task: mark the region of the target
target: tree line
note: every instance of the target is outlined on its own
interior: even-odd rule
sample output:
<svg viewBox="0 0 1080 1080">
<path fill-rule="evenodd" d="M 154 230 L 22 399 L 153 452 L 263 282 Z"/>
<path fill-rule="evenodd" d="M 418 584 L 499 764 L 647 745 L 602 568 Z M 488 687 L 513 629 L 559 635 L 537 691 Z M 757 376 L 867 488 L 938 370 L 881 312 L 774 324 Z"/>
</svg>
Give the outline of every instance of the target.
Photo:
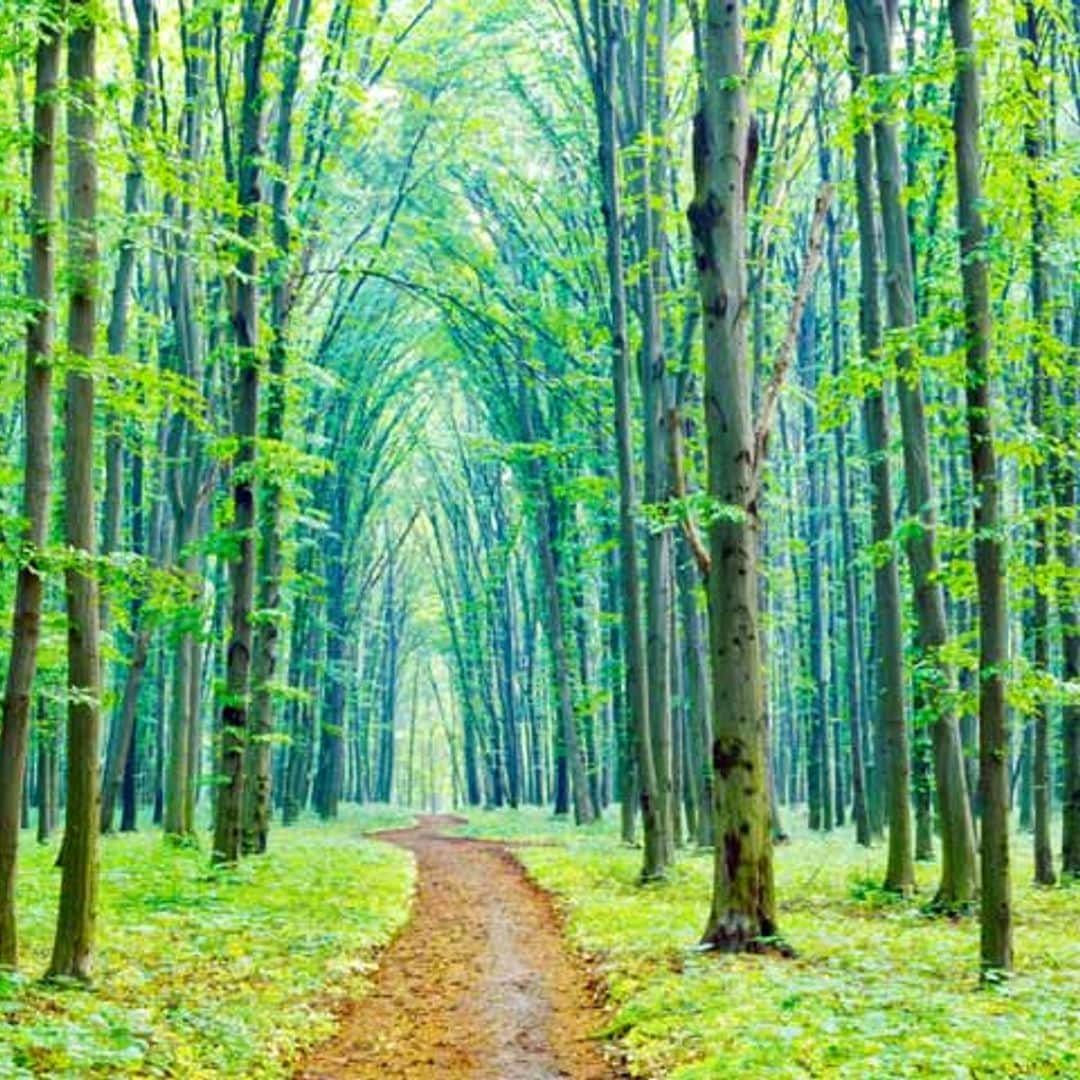
<svg viewBox="0 0 1080 1080">
<path fill-rule="evenodd" d="M 3 31 L 6 226 L 2 249 L 4 366 L 26 382 L 0 400 L 5 497 L 0 595 L 12 610 L 0 755 L 0 963 L 16 963 L 16 852 L 34 803 L 43 840 L 64 812 L 61 897 L 52 974 L 90 975 L 100 834 L 135 827 L 144 807 L 174 842 L 195 843 L 208 810 L 217 864 L 267 851 L 273 817 L 337 816 L 341 801 L 552 806 L 584 826 L 618 803 L 624 838 L 642 841 L 642 881 L 662 878 L 685 845 L 715 848 L 715 888 L 704 941 L 723 951 L 786 949 L 777 918 L 771 851 L 804 807 L 811 830 L 853 826 L 858 844 L 884 844 L 884 889 L 911 895 L 915 860 L 940 856 L 937 910 L 982 909 L 984 968 L 1011 967 L 1009 814 L 1030 830 L 1039 882 L 1080 871 L 1080 715 L 1077 711 L 1075 362 L 1080 339 L 1076 196 L 1080 72 L 1075 11 L 1035 0 L 973 12 L 968 2 L 559 0 L 544 5 L 326 0 L 10 1 Z"/>
</svg>

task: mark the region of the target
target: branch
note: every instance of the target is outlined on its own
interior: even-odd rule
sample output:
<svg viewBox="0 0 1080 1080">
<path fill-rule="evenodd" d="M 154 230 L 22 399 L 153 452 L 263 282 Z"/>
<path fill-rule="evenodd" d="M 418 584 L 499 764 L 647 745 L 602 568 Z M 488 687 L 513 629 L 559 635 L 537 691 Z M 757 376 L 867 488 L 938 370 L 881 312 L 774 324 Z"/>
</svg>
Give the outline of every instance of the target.
<svg viewBox="0 0 1080 1080">
<path fill-rule="evenodd" d="M 831 184 L 822 185 L 816 198 L 805 257 L 789 317 L 787 331 L 763 396 L 759 420 L 754 433 L 753 466 L 748 505 L 753 504 L 759 495 L 771 428 L 774 421 L 780 394 L 790 365 L 796 342 L 800 323 L 822 259 L 824 229 L 834 190 Z"/>
<path fill-rule="evenodd" d="M 672 494 L 676 500 L 686 500 L 687 492 L 683 447 L 682 423 L 679 408 L 673 405 L 668 411 L 668 433 L 669 469 L 672 480 Z M 711 558 L 702 539 L 688 506 L 681 523 L 685 537 L 703 579 L 707 579 L 711 566 Z"/>
</svg>

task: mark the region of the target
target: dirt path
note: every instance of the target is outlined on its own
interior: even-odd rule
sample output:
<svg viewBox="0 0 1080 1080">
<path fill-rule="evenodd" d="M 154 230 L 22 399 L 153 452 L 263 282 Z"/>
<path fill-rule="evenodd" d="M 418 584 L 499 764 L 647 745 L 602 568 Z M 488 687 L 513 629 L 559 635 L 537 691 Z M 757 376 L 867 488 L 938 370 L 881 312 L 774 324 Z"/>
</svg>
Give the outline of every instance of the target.
<svg viewBox="0 0 1080 1080">
<path fill-rule="evenodd" d="M 603 1023 L 584 965 L 566 949 L 550 898 L 527 880 L 518 862 L 499 845 L 443 836 L 438 832 L 456 819 L 427 817 L 415 828 L 384 833 L 380 836 L 415 853 L 419 888 L 411 920 L 383 955 L 371 993 L 345 1010 L 339 1035 L 315 1052 L 297 1074 L 297 1080 L 431 1080 L 447 1078 L 466 1080 L 612 1080 L 619 1075 L 589 1036 Z"/>
</svg>

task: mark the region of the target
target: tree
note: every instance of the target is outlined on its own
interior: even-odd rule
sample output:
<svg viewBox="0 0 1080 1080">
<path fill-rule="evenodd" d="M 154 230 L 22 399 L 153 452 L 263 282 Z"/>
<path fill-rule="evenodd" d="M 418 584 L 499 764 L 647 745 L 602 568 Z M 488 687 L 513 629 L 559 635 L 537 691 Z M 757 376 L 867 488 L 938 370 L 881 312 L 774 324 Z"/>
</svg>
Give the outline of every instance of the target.
<svg viewBox="0 0 1080 1080">
<path fill-rule="evenodd" d="M 884 888 L 907 895 L 915 887 L 910 791 L 910 754 L 905 703 L 902 612 L 899 569 L 893 541 L 894 513 L 889 452 L 889 421 L 884 386 L 878 385 L 865 395 L 862 408 L 865 437 L 870 457 L 872 540 L 884 553 L 874 565 L 875 625 L 875 654 L 877 670 L 876 737 L 880 742 L 878 761 L 884 761 L 888 772 L 877 780 L 887 792 L 888 852 Z M 874 165 L 871 132 L 860 126 L 854 136 L 854 169 L 859 239 L 860 285 L 859 329 L 862 354 L 866 360 L 880 362 L 883 339 L 879 291 L 880 257 L 874 199 Z M 867 72 L 865 33 L 857 7 L 849 1 L 847 5 L 849 59 L 853 93 L 858 94 Z"/>
<path fill-rule="evenodd" d="M 44 567 L 42 555 L 48 536 L 52 457 L 52 378 L 55 276 L 57 89 L 61 55 L 63 4 L 44 8 L 36 46 L 30 222 L 31 243 L 28 291 L 33 307 L 26 327 L 25 414 L 25 460 L 23 468 L 23 507 L 27 523 L 22 560 L 16 581 L 11 643 L 0 724 L 0 966 L 17 966 L 18 957 L 15 906 L 16 864 L 29 731 L 30 709 L 40 636 Z"/>
<path fill-rule="evenodd" d="M 884 242 L 886 295 L 889 324 L 897 339 L 897 389 L 903 438 L 904 471 L 913 519 L 903 532 L 912 579 L 920 659 L 918 677 L 933 740 L 934 769 L 942 843 L 942 867 L 936 902 L 947 908 L 966 905 L 974 899 L 976 887 L 975 842 L 958 726 L 950 701 L 953 675 L 941 652 L 948 635 L 936 537 L 937 515 L 924 396 L 913 338 L 917 318 L 908 224 L 902 201 L 903 179 L 895 124 L 882 111 L 876 111 L 873 124 L 878 189 Z M 891 75 L 891 21 L 884 0 L 857 0 L 857 10 L 867 49 L 869 75 L 886 78 Z"/>
<path fill-rule="evenodd" d="M 89 980 L 91 974 L 97 906 L 100 795 L 98 754 L 101 726 L 101 674 L 98 585 L 93 561 L 95 548 L 94 463 L 94 376 L 92 370 L 96 330 L 98 257 L 96 224 L 98 185 L 97 162 L 96 73 L 97 18 L 92 0 L 71 0 L 67 71 L 71 96 L 68 119 L 69 314 L 64 436 L 65 535 L 69 550 L 65 581 L 68 628 L 67 788 L 60 902 L 49 975 Z"/>
<path fill-rule="evenodd" d="M 248 731 L 256 557 L 255 464 L 258 429 L 260 372 L 258 250 L 265 109 L 263 86 L 266 43 L 274 21 L 276 0 L 245 0 L 243 11 L 243 93 L 239 158 L 237 167 L 238 245 L 231 320 L 236 348 L 236 366 L 234 386 L 234 427 L 237 449 L 233 465 L 233 536 L 236 549 L 230 560 L 231 609 L 225 699 L 222 713 L 221 778 L 215 809 L 214 861 L 229 863 L 238 860 L 241 844 L 245 747 Z"/>
<path fill-rule="evenodd" d="M 687 212 L 694 239 L 704 331 L 708 492 L 716 507 L 709 529 L 711 564 L 707 586 L 712 670 L 715 861 L 712 904 L 703 942 L 722 951 L 736 952 L 760 948 L 777 934 L 765 751 L 765 708 L 760 649 L 756 564 L 758 519 L 755 485 L 755 437 L 750 411 L 750 382 L 746 336 L 745 189 L 749 174 L 749 122 L 745 85 L 743 10 L 740 0 L 708 0 L 697 20 L 699 103 L 694 132 L 694 198 Z"/>
</svg>

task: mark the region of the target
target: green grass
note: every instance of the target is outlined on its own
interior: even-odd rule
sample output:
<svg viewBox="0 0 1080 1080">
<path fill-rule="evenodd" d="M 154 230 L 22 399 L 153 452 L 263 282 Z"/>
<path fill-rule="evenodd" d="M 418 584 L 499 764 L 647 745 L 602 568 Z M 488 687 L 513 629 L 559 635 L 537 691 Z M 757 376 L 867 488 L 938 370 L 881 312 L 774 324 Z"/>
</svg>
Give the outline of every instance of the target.
<svg viewBox="0 0 1080 1080">
<path fill-rule="evenodd" d="M 636 882 L 641 852 L 620 846 L 613 823 L 590 827 L 583 835 L 540 812 L 475 813 L 467 833 L 541 843 L 516 849 L 532 877 L 563 900 L 573 942 L 597 959 L 616 1009 L 609 1033 L 622 1041 L 635 1076 L 701 1080 L 714 1077 L 783 1078 L 1080 1077 L 1080 886 L 1040 890 L 1031 885 L 1030 837 L 1018 837 L 1014 846 L 1017 975 L 1002 986 L 980 988 L 977 976 L 978 930 L 975 918 L 954 921 L 928 917 L 919 905 L 932 895 L 936 866 L 919 866 L 920 896 L 912 903 L 892 902 L 875 888 L 883 868 L 883 850 L 859 851 L 848 830 L 824 839 L 797 827 L 793 842 L 777 850 L 777 884 L 783 934 L 798 951 L 797 959 L 717 956 L 696 951 L 708 906 L 712 857 L 684 854 L 669 881 L 641 888 Z"/>
<path fill-rule="evenodd" d="M 414 869 L 407 853 L 363 838 L 364 831 L 408 823 L 410 816 L 382 807 L 362 814 L 352 809 L 335 825 L 307 823 L 272 833 L 270 853 L 228 872 L 211 872 L 205 851 L 169 847 L 157 831 L 107 838 L 103 841 L 98 950 L 93 989 L 59 989 L 37 979 L 47 964 L 60 874 L 53 867 L 55 844 L 40 848 L 25 835 L 19 892 L 23 976 L 0 975 L 0 1077 L 88 1078 L 93 1077 L 266 1078 L 287 1076 L 298 1053 L 333 1031 L 333 1003 L 362 992 L 375 948 L 386 942 L 406 916 Z"/>
</svg>

